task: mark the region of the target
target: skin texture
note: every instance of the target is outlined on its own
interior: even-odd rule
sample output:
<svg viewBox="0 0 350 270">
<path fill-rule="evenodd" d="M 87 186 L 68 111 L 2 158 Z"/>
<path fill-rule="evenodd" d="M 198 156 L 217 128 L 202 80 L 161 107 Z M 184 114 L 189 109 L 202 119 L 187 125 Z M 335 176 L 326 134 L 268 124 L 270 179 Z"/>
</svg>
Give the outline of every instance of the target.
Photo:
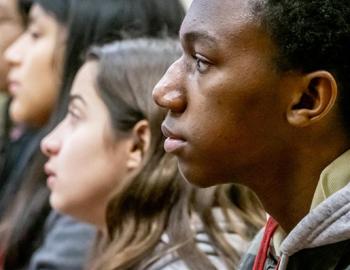
<svg viewBox="0 0 350 270">
<path fill-rule="evenodd" d="M 131 136 L 124 133 L 112 135 L 108 110 L 98 95 L 95 88 L 96 63 L 91 62 L 84 65 L 78 73 L 72 88 L 69 112 L 61 123 L 49 134 L 42 141 L 41 146 L 42 152 L 50 158 L 45 166 L 45 170 L 48 175 L 48 185 L 51 190 L 50 201 L 52 207 L 59 211 L 73 216 L 103 228 L 105 220 L 105 211 L 111 193 L 118 185 L 120 179 L 124 179 L 128 172 L 128 152 L 131 148 Z"/>
<path fill-rule="evenodd" d="M 7 85 L 6 80 L 8 69 L 8 64 L 4 58 L 4 52 L 15 40 L 23 31 L 23 27 L 20 15 L 16 5 L 18 1 L 14 0 L 0 0 L 0 34 L 1 32 L 0 39 L 0 91 L 7 91 Z"/>
<path fill-rule="evenodd" d="M 9 82 L 9 91 L 13 99 L 10 106 L 10 117 L 16 123 L 24 124 L 35 127 L 41 127 L 46 123 L 54 107 L 58 95 L 59 83 L 60 66 L 63 55 L 63 46 L 62 37 L 64 34 L 64 29 L 54 18 L 48 14 L 38 5 L 34 5 L 30 12 L 30 22 L 28 28 L 5 53 L 6 58 L 11 67 L 8 78 Z"/>
<path fill-rule="evenodd" d="M 165 145 L 166 151 L 174 153 L 178 158 L 180 170 L 187 180 L 197 185 L 205 187 L 223 183 L 234 182 L 246 185 L 255 191 L 270 214 L 288 231 L 308 212 L 314 190 L 322 170 L 332 161 L 349 147 L 349 142 L 340 121 L 337 102 L 337 84 L 334 78 L 329 72 L 321 70 L 306 74 L 291 70 L 284 72 L 278 70 L 274 62 L 278 49 L 267 33 L 262 29 L 250 12 L 249 1 L 233 0 L 214 1 L 206 0 L 194 0 L 180 29 L 180 38 L 183 49 L 183 56 L 172 65 L 153 91 L 154 100 L 160 106 L 170 110 L 161 128 L 167 138 Z M 332 145 L 323 144 L 332 133 Z"/>
<path fill-rule="evenodd" d="M 220 16 L 229 17 L 231 13 L 233 19 L 228 23 L 221 21 L 213 24 L 209 22 L 203 23 L 196 17 L 211 18 L 218 16 L 216 5 L 205 1 L 197 1 L 189 12 L 181 28 L 180 36 L 184 50 L 184 54 L 168 71 L 155 90 L 156 101 L 162 91 L 168 91 L 166 95 L 177 96 L 176 101 L 169 104 L 170 112 L 164 124 L 171 132 L 177 134 L 185 140 L 184 146 L 177 151 L 181 170 L 189 180 L 201 186 L 206 186 L 228 181 L 230 177 L 234 177 L 231 172 L 238 174 L 264 159 L 267 151 L 275 151 L 275 144 L 284 138 L 279 134 L 271 131 L 276 124 L 283 125 L 283 111 L 287 101 L 282 92 L 289 78 L 282 78 L 272 70 L 271 53 L 274 49 L 272 44 L 265 34 L 256 28 L 247 14 L 246 8 L 239 5 L 239 1 L 234 1 L 229 9 L 220 10 Z M 224 161 L 221 156 L 226 156 Z M 207 182 L 209 178 L 212 182 Z"/>
</svg>

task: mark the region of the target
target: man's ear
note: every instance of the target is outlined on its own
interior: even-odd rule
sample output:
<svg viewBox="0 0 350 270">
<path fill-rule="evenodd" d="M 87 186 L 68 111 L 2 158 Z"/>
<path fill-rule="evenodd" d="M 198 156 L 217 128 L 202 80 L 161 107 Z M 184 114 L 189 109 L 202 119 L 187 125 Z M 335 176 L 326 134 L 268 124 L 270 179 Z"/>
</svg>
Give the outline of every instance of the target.
<svg viewBox="0 0 350 270">
<path fill-rule="evenodd" d="M 310 125 L 326 116 L 335 104 L 338 92 L 336 81 L 332 74 L 326 71 L 314 71 L 316 72 L 309 73 L 305 75 L 302 81 L 300 89 L 297 89 L 293 94 L 293 98 L 287 113 L 287 121 L 294 126 L 303 127 Z"/>
<path fill-rule="evenodd" d="M 151 137 L 151 133 L 149 124 L 147 120 L 141 120 L 133 127 L 132 134 L 132 141 L 131 146 L 129 150 L 129 152 L 127 164 L 127 169 L 132 170 L 138 168 L 141 164 L 146 153 L 150 146 Z"/>
</svg>

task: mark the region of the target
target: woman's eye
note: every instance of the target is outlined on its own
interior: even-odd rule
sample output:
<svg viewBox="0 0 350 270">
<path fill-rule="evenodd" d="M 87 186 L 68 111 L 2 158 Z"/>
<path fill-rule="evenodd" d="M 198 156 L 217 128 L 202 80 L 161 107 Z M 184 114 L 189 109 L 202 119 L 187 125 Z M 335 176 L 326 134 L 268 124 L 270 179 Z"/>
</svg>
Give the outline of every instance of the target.
<svg viewBox="0 0 350 270">
<path fill-rule="evenodd" d="M 36 28 L 35 30 L 34 27 L 29 27 L 27 30 L 28 33 L 30 37 L 34 40 L 35 40 L 41 37 L 41 35 L 40 30 L 39 32 Z"/>
<path fill-rule="evenodd" d="M 209 69 L 210 65 L 210 63 L 201 57 L 200 57 L 197 55 L 195 55 L 194 58 L 196 62 L 196 68 L 200 73 L 204 73 Z"/>
<path fill-rule="evenodd" d="M 73 109 L 69 109 L 68 112 L 67 116 L 72 123 L 76 123 L 80 118 L 79 114 L 74 110 Z"/>
<path fill-rule="evenodd" d="M 39 38 L 41 37 L 39 36 L 41 36 L 39 32 L 33 31 L 31 31 L 30 34 L 31 38 L 35 40 Z"/>
</svg>

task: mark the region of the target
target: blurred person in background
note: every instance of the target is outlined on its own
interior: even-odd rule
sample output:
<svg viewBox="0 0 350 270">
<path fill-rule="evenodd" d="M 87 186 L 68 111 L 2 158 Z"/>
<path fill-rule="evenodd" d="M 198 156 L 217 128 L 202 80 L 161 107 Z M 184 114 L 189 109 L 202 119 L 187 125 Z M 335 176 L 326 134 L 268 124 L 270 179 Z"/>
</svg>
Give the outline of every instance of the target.
<svg viewBox="0 0 350 270">
<path fill-rule="evenodd" d="M 8 46 L 24 31 L 26 16 L 21 14 L 25 14 L 25 3 L 27 3 L 23 1 L 11 0 L 0 0 L 0 29 L 1 33 L 0 42 L 0 91 L 7 91 L 7 81 L 8 64 L 4 58 L 4 53 Z"/>
<path fill-rule="evenodd" d="M 179 1 L 106 0 L 102 1 L 90 0 L 83 1 L 37 0 L 31 9 L 30 22 L 26 32 L 5 53 L 11 68 L 9 75 L 10 87 L 13 98 L 10 105 L 10 115 L 16 132 L 11 133 L 14 140 L 30 134 L 30 140 L 24 144 L 25 149 L 9 170 L 4 196 L 0 198 L 0 206 L 2 217 L 0 236 L 4 255 L 4 269 L 39 269 L 43 265 L 61 269 L 79 269 L 83 263 L 91 239 L 94 234 L 89 226 L 76 222 L 72 219 L 58 214 L 51 210 L 48 201 L 48 194 L 43 167 L 45 159 L 40 153 L 39 141 L 65 114 L 69 89 L 76 72 L 82 63 L 82 57 L 88 47 L 94 44 L 101 44 L 110 40 L 144 36 L 154 36 L 163 37 L 177 34 L 184 12 L 183 8 Z"/>
<path fill-rule="evenodd" d="M 54 233 L 58 226 L 52 227 L 52 224 L 60 224 L 69 234 L 60 233 L 61 242 L 57 242 L 57 246 L 55 250 L 46 245 L 47 239 L 59 237 L 53 233 L 47 236 L 42 228 L 41 238 L 35 239 L 34 230 L 44 226 L 46 219 L 42 216 L 27 222 L 12 224 L 9 218 L 17 214 L 18 205 L 14 203 L 14 195 L 22 196 L 22 184 L 26 176 L 23 171 L 30 162 L 30 155 L 33 150 L 41 128 L 45 125 L 56 102 L 60 86 L 63 59 L 65 50 L 65 42 L 68 25 L 70 6 L 70 1 L 34 1 L 30 9 L 27 28 L 5 52 L 5 57 L 9 64 L 10 68 L 8 75 L 8 89 L 11 96 L 8 111 L 11 122 L 8 133 L 4 156 L 5 161 L 1 177 L 4 182 L 3 195 L 0 200 L 0 208 L 2 217 L 1 228 L 1 248 L 4 256 L 3 269 L 38 269 L 49 263 L 55 267 L 70 269 L 77 269 L 85 259 L 86 248 L 84 247 L 94 235 L 94 230 L 90 226 L 78 223 L 70 219 L 60 219 L 55 216 L 51 216 L 47 225 Z M 26 207 L 32 203 L 34 210 L 40 201 L 38 198 L 31 198 Z M 45 212 L 47 216 L 50 210 L 47 205 Z M 66 242 L 64 249 L 61 245 Z M 22 214 L 22 219 L 27 217 Z M 26 235 L 21 235 L 27 230 Z M 31 256 L 34 250 L 37 251 Z"/>
<path fill-rule="evenodd" d="M 5 59 L 4 54 L 5 51 L 12 42 L 24 31 L 31 2 L 28 0 L 1 0 L 0 3 L 0 74 L 0 171 L 2 170 L 4 163 L 4 155 L 2 154 L 5 149 L 7 126 L 9 124 L 8 113 L 8 87 L 7 82 L 8 64 Z M 0 198 L 3 190 L 2 188 L 6 182 L 4 177 L 0 177 Z"/>
</svg>

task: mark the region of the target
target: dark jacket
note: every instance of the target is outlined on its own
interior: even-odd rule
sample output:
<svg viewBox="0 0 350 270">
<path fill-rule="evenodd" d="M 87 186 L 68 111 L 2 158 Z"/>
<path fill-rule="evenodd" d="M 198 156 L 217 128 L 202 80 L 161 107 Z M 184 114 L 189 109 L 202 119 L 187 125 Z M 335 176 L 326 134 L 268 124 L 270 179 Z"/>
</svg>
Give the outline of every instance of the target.
<svg viewBox="0 0 350 270">
<path fill-rule="evenodd" d="M 87 260 L 95 237 L 96 232 L 95 228 L 91 225 L 79 222 L 69 216 L 61 215 L 53 211 L 52 211 L 47 220 L 44 229 L 43 244 L 34 253 L 26 269 L 29 270 L 80 270 L 85 269 Z"/>
</svg>

